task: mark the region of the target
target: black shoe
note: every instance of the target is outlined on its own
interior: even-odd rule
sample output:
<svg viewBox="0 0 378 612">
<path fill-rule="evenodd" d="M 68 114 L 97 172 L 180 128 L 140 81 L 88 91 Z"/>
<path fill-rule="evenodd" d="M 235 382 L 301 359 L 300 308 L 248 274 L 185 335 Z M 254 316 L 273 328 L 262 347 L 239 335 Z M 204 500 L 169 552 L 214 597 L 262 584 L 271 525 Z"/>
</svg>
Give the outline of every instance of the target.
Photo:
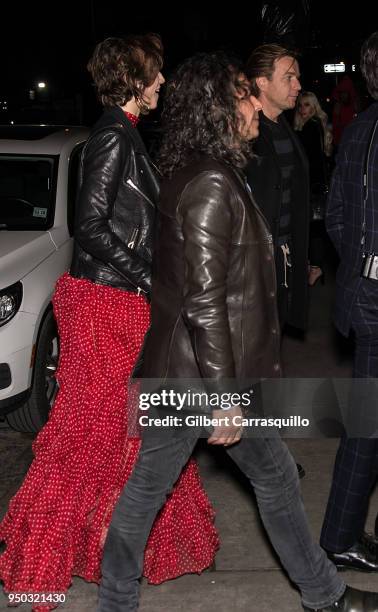
<svg viewBox="0 0 378 612">
<path fill-rule="evenodd" d="M 297 463 L 296 466 L 297 466 L 298 474 L 299 478 L 302 479 L 305 475 L 306 474 L 305 470 L 302 465 Z"/>
<path fill-rule="evenodd" d="M 378 572 L 378 546 L 375 542 L 372 536 L 364 533 L 356 544 L 344 552 L 337 553 L 326 551 L 329 559 L 339 568 L 346 569 L 353 569 L 358 571 L 373 572 Z"/>
<path fill-rule="evenodd" d="M 361 537 L 361 541 L 365 544 L 363 545 L 366 546 L 370 549 L 370 551 L 376 555 L 378 560 L 378 538 L 374 534 L 364 531 Z"/>
<path fill-rule="evenodd" d="M 338 600 L 329 606 L 322 608 L 314 608 L 303 607 L 305 612 L 378 612 L 378 593 L 363 591 L 347 586 L 343 596 Z"/>
</svg>

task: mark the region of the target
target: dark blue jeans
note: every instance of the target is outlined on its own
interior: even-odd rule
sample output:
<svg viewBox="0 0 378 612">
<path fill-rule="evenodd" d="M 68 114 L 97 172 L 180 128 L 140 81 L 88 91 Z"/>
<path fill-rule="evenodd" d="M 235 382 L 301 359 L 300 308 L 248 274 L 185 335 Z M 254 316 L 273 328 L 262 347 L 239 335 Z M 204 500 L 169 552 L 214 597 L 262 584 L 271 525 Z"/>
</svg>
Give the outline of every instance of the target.
<svg viewBox="0 0 378 612">
<path fill-rule="evenodd" d="M 254 488 L 262 520 L 272 543 L 292 581 L 297 585 L 301 592 L 303 604 L 311 608 L 322 608 L 332 603 L 342 595 L 346 586 L 338 575 L 335 566 L 329 561 L 324 552 L 312 538 L 301 498 L 296 464 L 279 435 L 274 433 L 274 437 L 244 438 L 234 446 L 226 448 L 227 452 L 247 477 Z M 142 574 L 144 551 L 149 534 L 156 515 L 172 489 L 190 455 L 201 432 L 194 430 L 173 430 L 159 434 L 155 431 L 145 433 L 139 457 L 132 474 L 116 506 L 106 541 L 102 566 L 102 581 L 100 586 L 98 612 L 134 612 L 138 609 L 139 591 L 139 581 Z"/>
</svg>

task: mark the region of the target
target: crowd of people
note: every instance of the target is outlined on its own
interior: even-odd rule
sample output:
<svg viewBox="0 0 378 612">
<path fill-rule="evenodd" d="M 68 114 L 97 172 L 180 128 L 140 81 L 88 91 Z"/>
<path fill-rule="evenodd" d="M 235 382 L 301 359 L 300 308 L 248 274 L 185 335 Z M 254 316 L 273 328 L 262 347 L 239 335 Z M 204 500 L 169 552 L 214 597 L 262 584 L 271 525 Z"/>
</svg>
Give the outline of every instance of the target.
<svg viewBox="0 0 378 612">
<path fill-rule="evenodd" d="M 166 388 L 171 380 L 195 379 L 213 393 L 242 390 L 242 380 L 281 377 L 280 346 L 284 325 L 306 329 L 309 286 L 324 278 L 324 222 L 340 256 L 336 322 L 342 334 L 354 330 L 356 338 L 355 377 L 378 377 L 376 333 L 378 249 L 374 219 L 377 192 L 378 106 L 377 101 L 346 128 L 340 143 L 327 206 L 328 163 L 332 145 L 327 118 L 314 92 L 301 92 L 298 56 L 293 50 L 274 43 L 255 48 L 245 66 L 222 52 L 198 54 L 184 61 L 167 82 L 163 113 L 163 135 L 157 163 L 152 162 L 136 128 L 140 117 L 156 107 L 163 82 L 163 44 L 156 34 L 107 39 L 97 45 L 88 66 L 104 111 L 92 131 L 82 153 L 72 268 L 58 280 L 53 302 L 60 335 L 59 392 L 49 420 L 33 444 L 34 461 L 0 525 L 0 539 L 6 546 L 0 557 L 0 576 L 6 592 L 47 593 L 68 591 L 73 574 L 100 583 L 97 612 L 134 612 L 138 609 L 140 580 L 143 575 L 153 584 L 190 572 L 200 573 L 213 563 L 219 544 L 214 510 L 204 490 L 192 452 L 203 432 L 201 426 L 147 427 L 139 433 L 135 393 L 147 378 Z M 243 412 L 237 399 L 226 410 L 218 406 L 204 409 L 214 419 L 208 445 L 223 446 L 253 487 L 263 524 L 286 572 L 299 591 L 304 611 L 377 612 L 378 594 L 347 586 L 336 569 L 340 566 L 378 571 L 378 544 L 363 531 L 368 499 L 376 478 L 377 440 L 344 437 L 340 443 L 320 547 L 313 539 L 300 494 L 299 469 L 277 431 L 248 437 L 239 423 Z M 360 64 L 372 98 L 378 101 L 378 32 L 363 44 Z M 162 403 L 149 409 L 150 420 L 171 414 Z M 33 612 L 47 612 L 54 604 L 34 603 Z M 292 127 L 283 112 L 295 111 Z"/>
</svg>

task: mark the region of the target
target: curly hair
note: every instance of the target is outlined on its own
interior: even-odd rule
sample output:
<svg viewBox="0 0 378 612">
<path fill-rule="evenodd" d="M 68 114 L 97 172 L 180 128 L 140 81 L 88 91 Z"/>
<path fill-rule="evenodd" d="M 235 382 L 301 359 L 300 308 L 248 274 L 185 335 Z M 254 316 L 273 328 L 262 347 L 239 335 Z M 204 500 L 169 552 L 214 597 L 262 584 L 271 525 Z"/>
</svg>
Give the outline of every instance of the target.
<svg viewBox="0 0 378 612">
<path fill-rule="evenodd" d="M 158 159 L 160 169 L 164 176 L 170 177 L 174 171 L 186 165 L 193 156 L 205 154 L 216 160 L 225 162 L 236 167 L 244 167 L 249 151 L 249 145 L 242 135 L 243 118 L 238 109 L 238 99 L 249 96 L 249 84 L 246 80 L 239 61 L 221 52 L 214 53 L 199 53 L 183 62 L 168 83 L 162 117 L 163 123 L 163 137 Z"/>
<path fill-rule="evenodd" d="M 361 51 L 361 58 L 360 63 L 361 71 L 366 81 L 367 87 L 370 94 L 374 100 L 378 100 L 378 31 L 376 31 L 363 43 Z"/>
<path fill-rule="evenodd" d="M 154 33 L 144 35 L 131 35 L 124 38 L 108 38 L 97 45 L 87 66 L 95 85 L 100 102 L 104 106 L 124 105 L 134 97 L 142 111 L 146 111 L 143 96 L 144 89 L 153 83 L 163 64 L 163 49 L 160 37 Z"/>
</svg>

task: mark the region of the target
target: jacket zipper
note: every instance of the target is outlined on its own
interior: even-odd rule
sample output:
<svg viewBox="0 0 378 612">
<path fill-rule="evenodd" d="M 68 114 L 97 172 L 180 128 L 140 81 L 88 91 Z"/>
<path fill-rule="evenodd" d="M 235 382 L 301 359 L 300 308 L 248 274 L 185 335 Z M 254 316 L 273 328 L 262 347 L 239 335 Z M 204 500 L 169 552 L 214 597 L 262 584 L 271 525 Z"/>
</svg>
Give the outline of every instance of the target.
<svg viewBox="0 0 378 612">
<path fill-rule="evenodd" d="M 137 285 L 132 281 L 125 275 L 118 270 L 113 265 L 109 263 L 109 267 L 114 270 L 117 274 L 119 274 L 131 285 L 137 289 L 137 291 L 136 292 L 139 297 L 141 294 L 145 295 L 147 294 L 146 291 L 139 286 Z"/>
<path fill-rule="evenodd" d="M 127 245 L 128 248 L 133 249 L 134 249 L 136 240 L 139 232 L 138 228 L 135 228 L 132 233 L 130 240 Z"/>
<path fill-rule="evenodd" d="M 163 176 L 162 173 L 156 164 L 150 159 L 148 160 L 149 164 L 153 167 L 157 174 L 161 177 Z"/>
<path fill-rule="evenodd" d="M 129 186 L 130 187 L 145 199 L 149 204 L 155 208 L 155 206 L 154 204 L 142 191 L 132 180 L 133 179 L 128 178 L 126 182 Z"/>
</svg>

